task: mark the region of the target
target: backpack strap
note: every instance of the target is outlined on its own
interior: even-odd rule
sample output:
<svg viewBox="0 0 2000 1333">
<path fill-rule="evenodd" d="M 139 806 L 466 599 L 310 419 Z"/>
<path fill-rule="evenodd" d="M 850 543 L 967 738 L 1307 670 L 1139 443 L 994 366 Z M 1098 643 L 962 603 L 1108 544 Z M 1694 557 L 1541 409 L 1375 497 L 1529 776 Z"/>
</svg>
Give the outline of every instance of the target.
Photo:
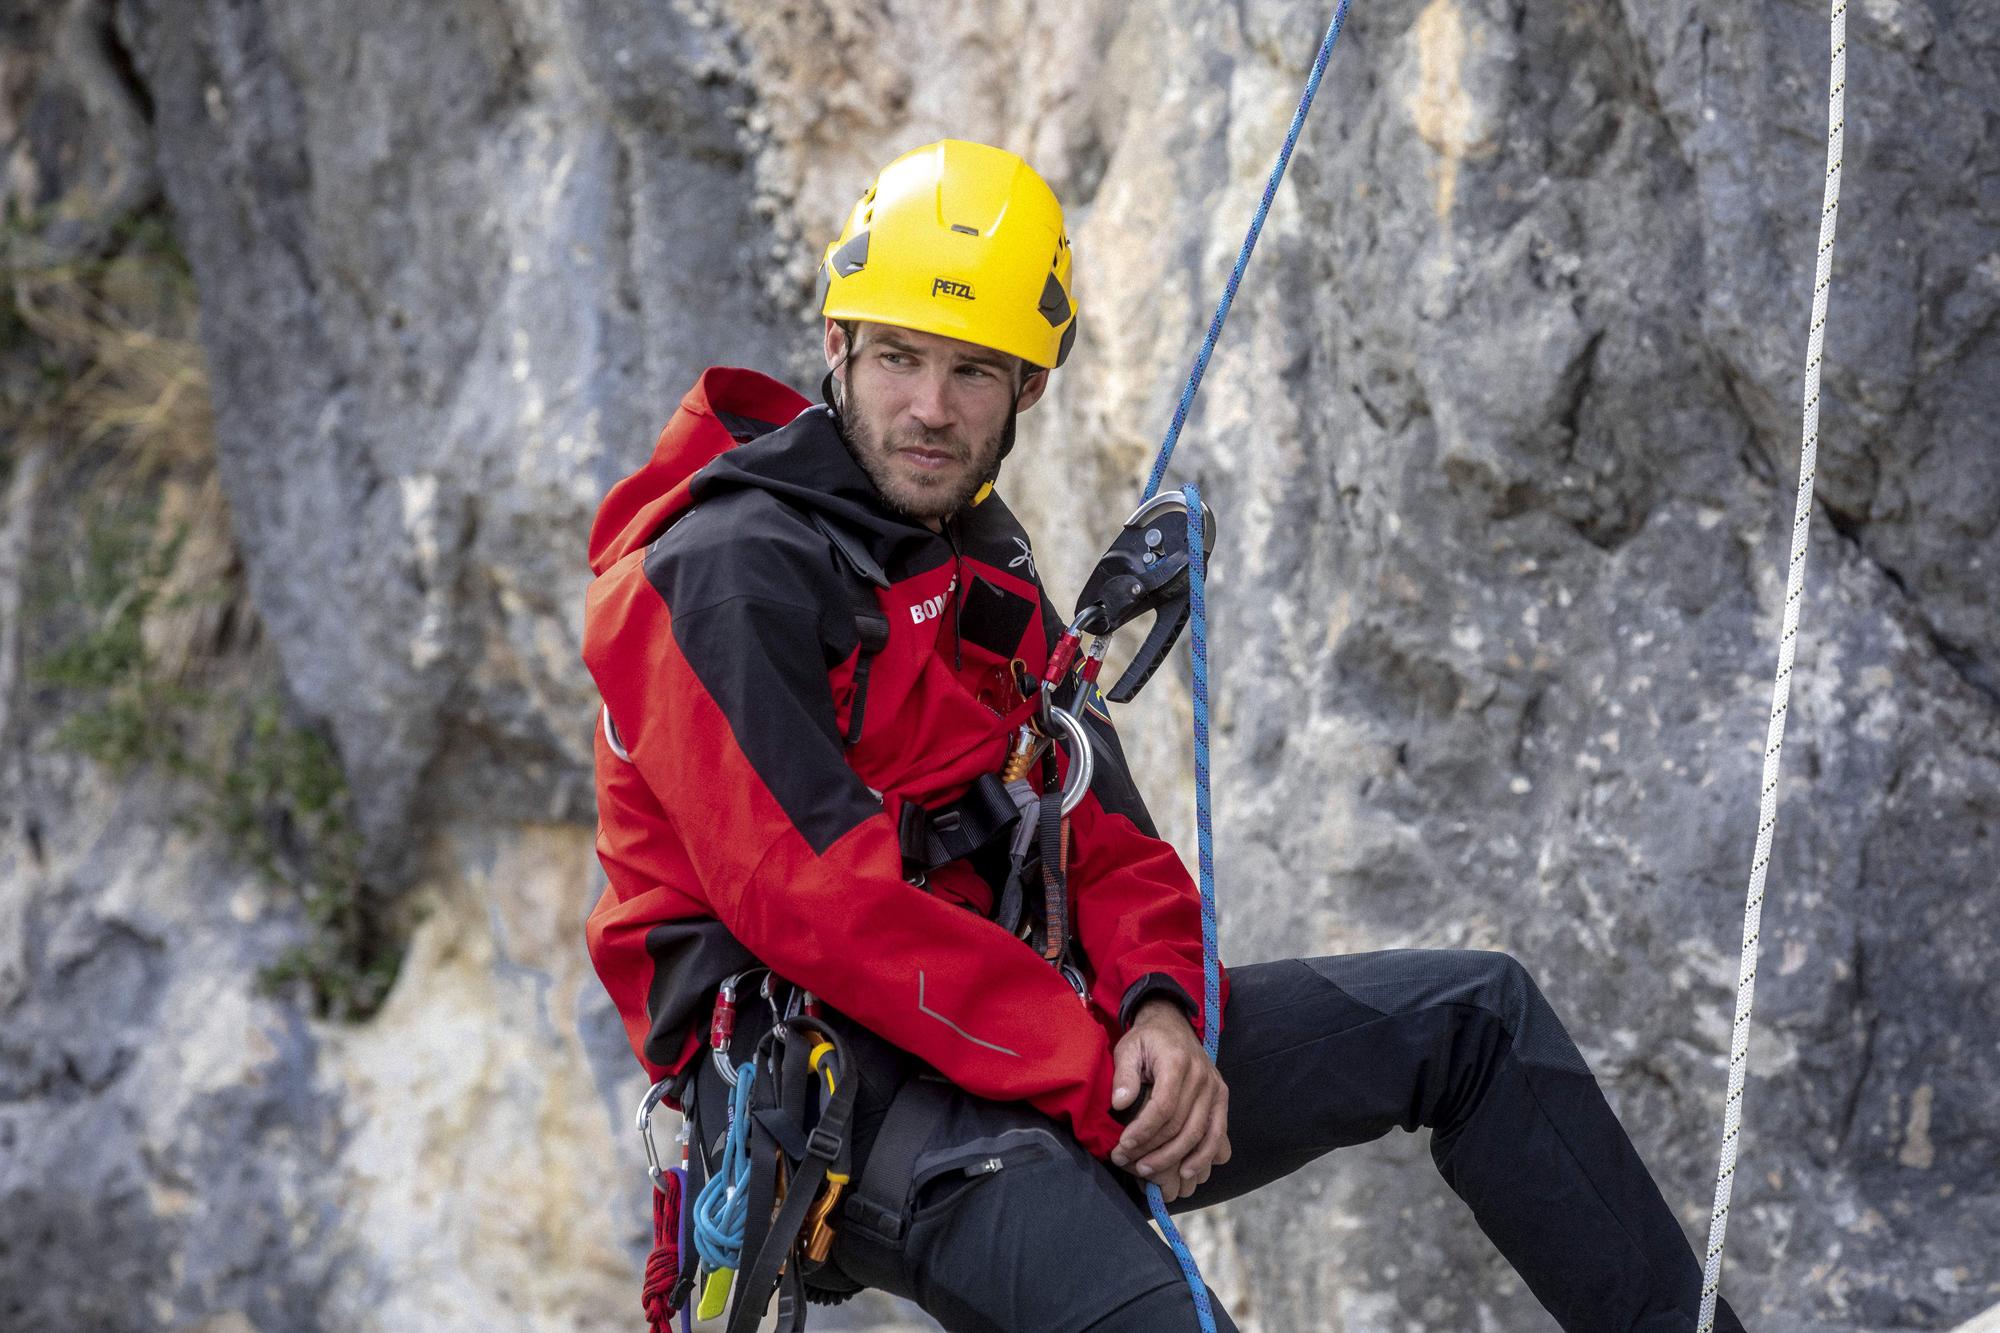
<svg viewBox="0 0 2000 1333">
<path fill-rule="evenodd" d="M 835 562 L 855 577 L 846 581 L 859 647 L 853 679 L 853 695 L 848 724 L 842 740 L 850 747 L 859 739 L 864 721 L 869 675 L 872 661 L 889 642 L 889 623 L 875 595 L 875 589 L 891 586 L 886 572 L 853 534 L 817 511 L 813 513 L 812 522 L 828 538 L 836 557 Z"/>
</svg>

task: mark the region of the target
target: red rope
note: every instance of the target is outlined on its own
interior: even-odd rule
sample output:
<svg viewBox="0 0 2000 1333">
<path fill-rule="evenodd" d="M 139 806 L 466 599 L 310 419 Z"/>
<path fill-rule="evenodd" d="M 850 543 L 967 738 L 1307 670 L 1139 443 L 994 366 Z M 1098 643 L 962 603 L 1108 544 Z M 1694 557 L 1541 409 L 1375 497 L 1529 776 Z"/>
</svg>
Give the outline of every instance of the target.
<svg viewBox="0 0 2000 1333">
<path fill-rule="evenodd" d="M 670 1333 L 676 1311 L 667 1302 L 679 1276 L 680 1262 L 679 1230 L 682 1182 L 678 1172 L 666 1173 L 665 1188 L 652 1190 L 654 1247 L 647 1261 L 642 1292 L 642 1306 L 653 1333 Z"/>
</svg>

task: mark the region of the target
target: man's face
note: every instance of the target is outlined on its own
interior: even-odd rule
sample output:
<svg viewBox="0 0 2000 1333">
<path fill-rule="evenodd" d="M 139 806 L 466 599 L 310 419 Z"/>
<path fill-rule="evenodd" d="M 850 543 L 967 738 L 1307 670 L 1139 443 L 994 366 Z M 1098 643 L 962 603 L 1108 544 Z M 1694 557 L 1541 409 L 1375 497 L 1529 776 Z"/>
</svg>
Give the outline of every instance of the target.
<svg viewBox="0 0 2000 1333">
<path fill-rule="evenodd" d="M 891 326 L 867 323 L 856 325 L 856 344 L 844 367 L 843 433 L 854 456 L 891 507 L 937 531 L 943 520 L 967 504 L 995 470 L 1010 412 L 1031 406 L 1046 385 L 1046 371 L 1037 370 L 1022 383 L 1023 364 L 1015 357 L 963 341 Z M 844 333 L 828 320 L 825 351 L 830 365 L 839 365 L 848 351 Z"/>
</svg>

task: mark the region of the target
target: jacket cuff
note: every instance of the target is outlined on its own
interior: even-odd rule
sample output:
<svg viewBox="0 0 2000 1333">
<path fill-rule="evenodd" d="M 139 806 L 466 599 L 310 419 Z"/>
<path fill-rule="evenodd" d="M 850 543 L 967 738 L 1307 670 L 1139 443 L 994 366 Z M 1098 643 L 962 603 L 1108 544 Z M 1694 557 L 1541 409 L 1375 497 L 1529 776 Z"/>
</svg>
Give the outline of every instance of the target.
<svg viewBox="0 0 2000 1333">
<path fill-rule="evenodd" d="M 1169 999 L 1177 1006 L 1192 1025 L 1196 1022 L 1199 1006 L 1180 983 L 1166 973 L 1154 972 L 1143 975 L 1128 988 L 1120 1005 L 1119 1018 L 1121 1029 L 1129 1031 L 1132 1020 L 1141 1004 L 1150 998 L 1161 997 Z"/>
</svg>

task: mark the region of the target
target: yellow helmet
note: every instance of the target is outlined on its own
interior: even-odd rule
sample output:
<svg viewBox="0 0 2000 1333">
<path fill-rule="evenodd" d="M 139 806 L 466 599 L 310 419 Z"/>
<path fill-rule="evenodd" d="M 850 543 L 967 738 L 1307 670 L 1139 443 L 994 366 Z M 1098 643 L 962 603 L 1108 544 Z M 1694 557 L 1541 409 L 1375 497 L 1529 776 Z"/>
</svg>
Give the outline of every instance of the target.
<svg viewBox="0 0 2000 1333">
<path fill-rule="evenodd" d="M 1070 289 L 1071 257 L 1059 202 L 1047 183 L 1017 155 L 983 144 L 947 139 L 903 154 L 884 168 L 853 208 L 840 235 L 825 251 L 819 274 L 821 313 L 831 319 L 875 322 L 956 338 L 1017 356 L 1038 367 L 1053 368 L 1064 362 L 1075 338 L 1077 306 Z"/>
</svg>

